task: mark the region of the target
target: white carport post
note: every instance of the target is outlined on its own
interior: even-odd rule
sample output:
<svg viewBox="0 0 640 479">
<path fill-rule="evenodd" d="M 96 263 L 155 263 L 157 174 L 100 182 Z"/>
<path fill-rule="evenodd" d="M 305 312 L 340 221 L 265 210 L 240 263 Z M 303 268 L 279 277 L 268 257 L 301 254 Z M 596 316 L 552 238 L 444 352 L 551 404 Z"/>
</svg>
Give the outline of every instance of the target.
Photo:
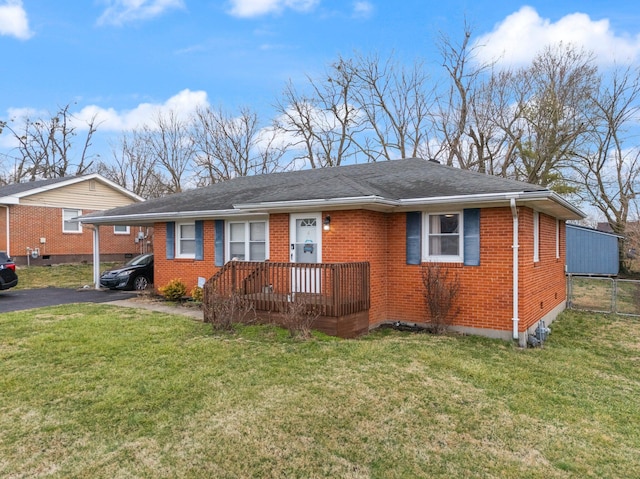
<svg viewBox="0 0 640 479">
<path fill-rule="evenodd" d="M 99 230 L 99 226 L 94 224 L 93 229 L 93 278 L 94 284 L 95 289 L 100 289 L 100 251 Z"/>
</svg>

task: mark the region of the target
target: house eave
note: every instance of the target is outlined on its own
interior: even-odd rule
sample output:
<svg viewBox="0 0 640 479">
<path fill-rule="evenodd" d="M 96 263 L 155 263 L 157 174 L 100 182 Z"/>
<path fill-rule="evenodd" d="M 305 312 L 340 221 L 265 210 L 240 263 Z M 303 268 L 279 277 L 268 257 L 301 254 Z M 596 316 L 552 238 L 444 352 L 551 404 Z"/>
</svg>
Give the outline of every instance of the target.
<svg viewBox="0 0 640 479">
<path fill-rule="evenodd" d="M 523 191 L 517 192 L 451 196 L 441 197 L 411 198 L 399 200 L 403 210 L 419 207 L 452 206 L 494 207 L 501 206 L 509 206 L 512 197 L 520 204 L 526 204 L 537 210 L 563 220 L 575 220 L 584 218 L 586 215 L 554 192 L 546 190 L 527 192 Z"/>
<path fill-rule="evenodd" d="M 95 180 L 100 182 L 128 197 L 138 202 L 143 202 L 145 199 L 97 173 L 71 178 L 67 180 L 26 190 L 4 198 L 0 198 L 0 202 L 7 198 L 14 198 L 18 202 L 10 204 L 19 204 L 19 199 L 25 197 L 31 196 L 57 189 L 74 184 L 90 180 Z"/>
<path fill-rule="evenodd" d="M 169 221 L 199 219 L 220 219 L 234 217 L 256 216 L 256 214 L 250 212 L 234 210 L 213 210 L 185 211 L 154 213 L 121 215 L 87 216 L 81 216 L 77 218 L 82 224 L 105 225 L 151 225 L 155 223 Z"/>
</svg>

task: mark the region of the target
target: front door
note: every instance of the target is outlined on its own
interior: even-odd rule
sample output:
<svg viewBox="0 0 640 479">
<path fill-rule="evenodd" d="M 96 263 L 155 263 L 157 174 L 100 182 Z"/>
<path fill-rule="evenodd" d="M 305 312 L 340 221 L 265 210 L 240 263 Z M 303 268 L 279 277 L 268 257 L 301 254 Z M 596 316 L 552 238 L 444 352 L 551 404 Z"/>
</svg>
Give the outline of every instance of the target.
<svg viewBox="0 0 640 479">
<path fill-rule="evenodd" d="M 290 220 L 290 261 L 297 263 L 319 263 L 322 261 L 321 248 L 321 215 L 312 213 L 301 215 L 291 215 Z"/>
<path fill-rule="evenodd" d="M 312 213 L 310 214 L 302 214 L 290 215 L 290 261 L 293 263 L 319 263 L 322 261 L 321 242 L 321 213 Z M 313 266 L 292 267 L 292 273 L 291 284 L 293 293 L 319 293 L 321 289 L 320 269 Z"/>
</svg>

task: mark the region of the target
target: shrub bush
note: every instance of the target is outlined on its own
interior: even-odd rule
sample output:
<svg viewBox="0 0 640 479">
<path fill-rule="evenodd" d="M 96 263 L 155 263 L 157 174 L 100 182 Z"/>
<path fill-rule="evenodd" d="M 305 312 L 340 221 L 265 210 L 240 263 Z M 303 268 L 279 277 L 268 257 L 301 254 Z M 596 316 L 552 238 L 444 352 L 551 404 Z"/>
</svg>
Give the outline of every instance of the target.
<svg viewBox="0 0 640 479">
<path fill-rule="evenodd" d="M 281 315 L 281 324 L 288 330 L 290 337 L 300 339 L 307 339 L 311 338 L 312 324 L 321 314 L 316 305 L 300 294 L 296 294 L 295 298 L 280 309 Z"/>
<path fill-rule="evenodd" d="M 249 324 L 256 321 L 256 313 L 254 304 L 246 299 L 240 294 L 234 293 L 229 296 L 223 296 L 212 290 L 209 290 L 203 301 L 204 311 L 204 321 L 211 323 L 214 331 L 233 331 L 233 324 Z"/>
<path fill-rule="evenodd" d="M 190 292 L 190 295 L 193 301 L 199 302 L 203 302 L 203 297 L 204 295 L 203 288 L 202 288 L 198 286 L 194 286 Z"/>
<path fill-rule="evenodd" d="M 456 304 L 457 297 L 460 291 L 460 282 L 458 276 L 454 275 L 450 278 L 450 271 L 441 267 L 437 264 L 430 264 L 422 268 L 423 296 L 426 304 L 427 320 L 431 327 L 432 331 L 437 334 L 442 334 L 446 332 L 459 313 L 460 309 Z"/>
<path fill-rule="evenodd" d="M 163 287 L 160 287 L 159 290 L 160 294 L 170 301 L 179 301 L 185 296 L 187 289 L 185 284 L 179 279 L 172 279 L 168 284 Z"/>
</svg>

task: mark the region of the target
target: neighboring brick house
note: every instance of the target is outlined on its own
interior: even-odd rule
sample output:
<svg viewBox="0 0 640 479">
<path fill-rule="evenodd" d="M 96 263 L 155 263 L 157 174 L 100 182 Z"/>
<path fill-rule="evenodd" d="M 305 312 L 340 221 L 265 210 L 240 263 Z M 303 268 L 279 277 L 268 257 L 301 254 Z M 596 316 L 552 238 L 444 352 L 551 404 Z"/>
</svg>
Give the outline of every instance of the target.
<svg viewBox="0 0 640 479">
<path fill-rule="evenodd" d="M 144 201 L 139 197 L 96 173 L 84 176 L 57 178 L 0 186 L 0 250 L 5 251 L 19 264 L 51 264 L 69 262 L 91 261 L 93 253 L 93 227 L 84 225 L 72 219 L 81 215 Z M 139 253 L 141 245 L 138 236 L 139 228 L 125 226 L 101 226 L 101 248 L 104 260 L 120 261 L 129 255 Z"/>
<path fill-rule="evenodd" d="M 333 264 L 367 262 L 368 271 L 367 324 L 371 327 L 390 321 L 426 322 L 421 270 L 433 262 L 457 275 L 461 284 L 455 330 L 520 341 L 523 345 L 528 330 L 533 330 L 541 318 L 551 322 L 565 306 L 565 221 L 585 216 L 555 193 L 543 187 L 462 170 L 417 158 L 238 178 L 199 189 L 91 215 L 83 221 L 99 224 L 112 224 L 125 221 L 155 226 L 155 282 L 158 286 L 180 277 L 190 289 L 200 279 L 234 268 L 233 259 L 258 262 L 248 279 L 254 279 L 277 267 L 306 263 Z M 254 297 L 274 289 L 273 280 L 254 293 Z M 307 275 L 306 282 L 320 281 Z M 288 287 L 295 292 L 292 278 Z"/>
</svg>

